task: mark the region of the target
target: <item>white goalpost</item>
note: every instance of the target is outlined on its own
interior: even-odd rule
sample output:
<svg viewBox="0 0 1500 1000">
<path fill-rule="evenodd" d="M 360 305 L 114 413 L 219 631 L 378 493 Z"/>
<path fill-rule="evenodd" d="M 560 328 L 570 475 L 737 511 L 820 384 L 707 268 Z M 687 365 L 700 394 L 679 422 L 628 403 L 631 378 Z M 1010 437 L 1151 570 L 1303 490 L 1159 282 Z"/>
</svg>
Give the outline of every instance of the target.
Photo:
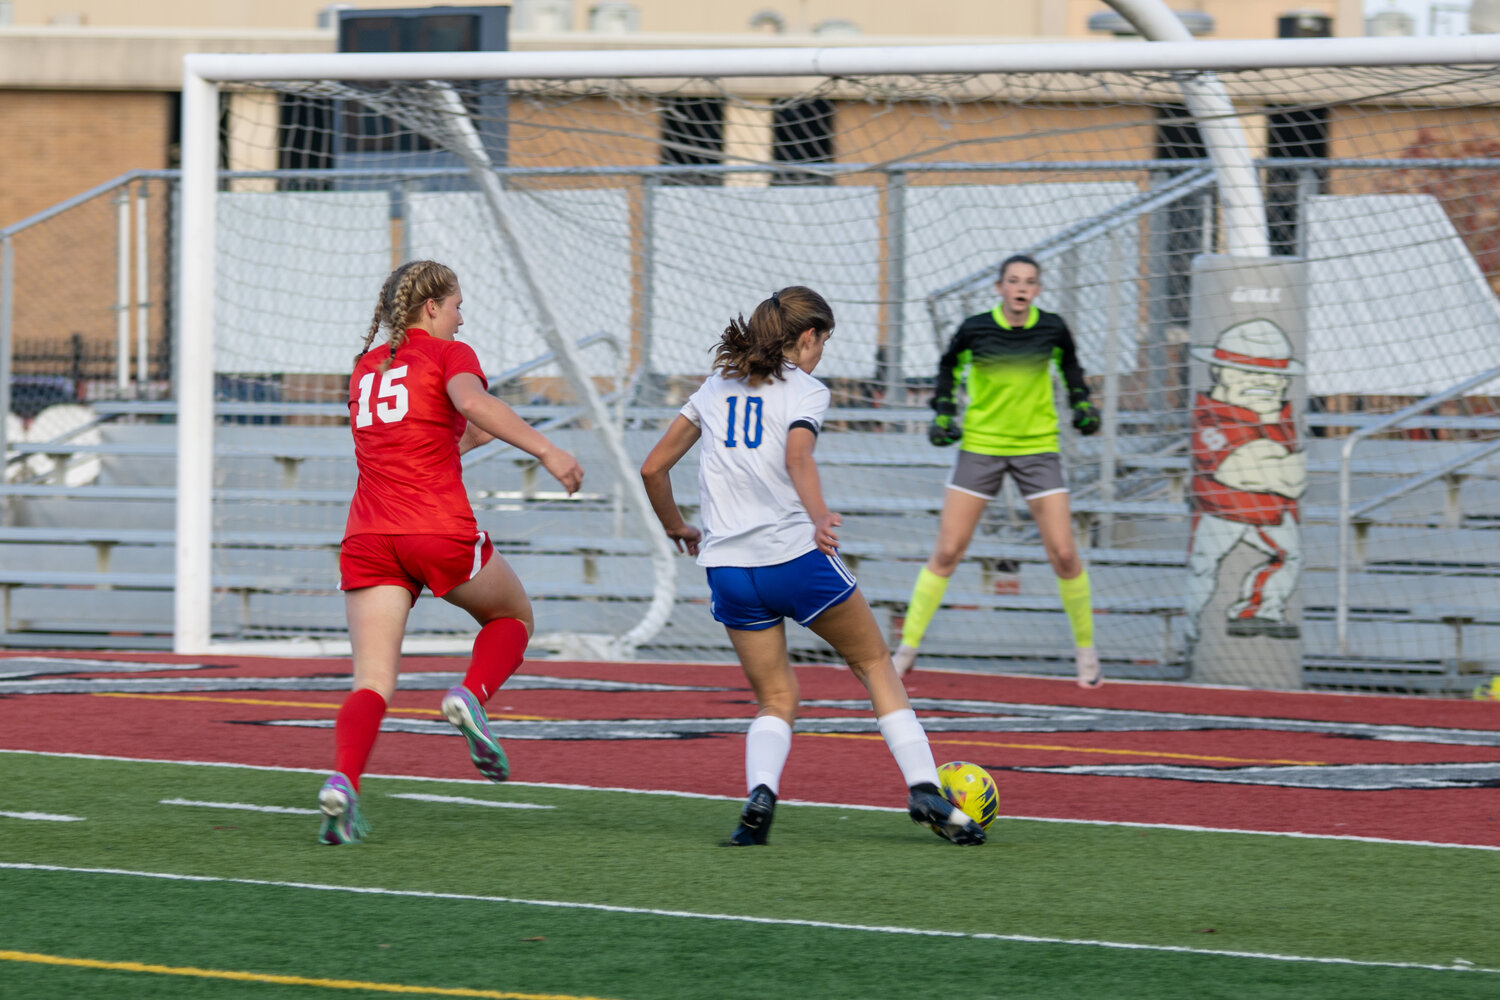
<svg viewBox="0 0 1500 1000">
<path fill-rule="evenodd" d="M 1491 586 L 1481 552 L 1494 483 L 1490 369 L 1500 371 L 1500 258 L 1490 200 L 1500 207 L 1500 147 L 1485 130 L 1500 105 L 1500 38 L 1192 41 L 1152 3 L 1117 3 L 1153 43 L 359 55 L 192 55 L 185 64 L 176 313 L 177 523 L 174 648 L 179 652 L 345 650 L 333 552 L 352 482 L 342 384 L 382 277 L 400 260 L 429 255 L 456 268 L 466 293 L 466 328 L 497 393 L 583 458 L 590 475 L 577 498 L 551 494 L 524 457 L 495 448 L 465 459 L 475 510 L 538 603 L 538 647 L 563 656 L 723 659 L 729 648 L 706 610 L 707 589 L 658 530 L 636 473 L 646 450 L 708 369 L 709 350 L 726 321 L 785 284 L 811 284 L 832 302 L 839 325 L 819 370 L 834 396 L 818 455 L 831 505 L 846 512 L 845 555 L 894 640 L 914 576 L 932 546 L 950 452 L 926 444 L 927 403 L 940 354 L 962 317 L 990 309 L 997 261 L 1027 251 L 1043 265 L 1043 307 L 1066 317 L 1106 428 L 1095 438 L 1061 435 L 1079 546 L 1091 571 L 1098 642 L 1108 674 L 1262 685 L 1456 688 L 1500 650 L 1500 624 L 1475 611 Z M 1072 648 L 1051 572 L 1025 504 L 1008 490 L 990 506 L 923 647 L 930 663 L 1062 672 Z M 469 627 L 435 602 L 418 602 L 408 651 L 466 649 Z M 1203 440 L 1248 438 L 1260 464 L 1206 457 Z M 696 503 L 690 459 L 675 490 L 685 508 Z M 1413 276 L 1433 291 L 1421 302 L 1396 290 Z M 817 639 L 797 634 L 794 656 L 821 657 Z"/>
</svg>

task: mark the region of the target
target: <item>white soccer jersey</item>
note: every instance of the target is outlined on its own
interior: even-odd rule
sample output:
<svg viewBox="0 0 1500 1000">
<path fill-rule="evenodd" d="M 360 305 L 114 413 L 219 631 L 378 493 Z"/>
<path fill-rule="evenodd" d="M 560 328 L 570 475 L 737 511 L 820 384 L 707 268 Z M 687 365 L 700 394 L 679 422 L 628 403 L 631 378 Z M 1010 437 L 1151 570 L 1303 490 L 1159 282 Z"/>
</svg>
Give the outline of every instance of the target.
<svg viewBox="0 0 1500 1000">
<path fill-rule="evenodd" d="M 700 566 L 758 567 L 784 563 L 814 549 L 812 521 L 801 503 L 786 468 L 786 440 L 792 425 L 801 423 L 820 433 L 830 397 L 827 387 L 795 366 L 788 366 L 786 377 L 753 387 L 743 380 L 730 380 L 716 374 L 707 379 L 682 408 L 682 414 L 700 428 L 699 489 L 703 537 L 697 561 Z"/>
</svg>

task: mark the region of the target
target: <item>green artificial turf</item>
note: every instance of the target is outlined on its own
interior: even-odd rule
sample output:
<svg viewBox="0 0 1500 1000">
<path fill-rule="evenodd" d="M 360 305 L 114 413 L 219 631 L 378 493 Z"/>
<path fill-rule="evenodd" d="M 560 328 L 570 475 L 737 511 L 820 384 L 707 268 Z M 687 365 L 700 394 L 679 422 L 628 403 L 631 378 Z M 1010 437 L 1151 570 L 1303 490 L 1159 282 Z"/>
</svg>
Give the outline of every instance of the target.
<svg viewBox="0 0 1500 1000">
<path fill-rule="evenodd" d="M 669 796 L 474 783 L 367 779 L 362 792 L 373 835 L 361 845 L 331 848 L 315 844 L 317 817 L 159 804 L 165 797 L 311 809 L 321 777 L 305 773 L 5 754 L 3 809 L 86 816 L 75 824 L 0 819 L 0 861 L 271 882 L 173 881 L 120 874 L 0 869 L 0 951 L 423 986 L 603 997 L 878 997 L 914 992 L 970 997 L 1452 997 L 1500 995 L 1500 975 L 1172 952 L 1168 948 L 1394 963 L 1500 965 L 1490 914 L 1500 851 L 1001 820 L 984 848 L 956 849 L 894 812 L 782 805 L 767 848 L 727 849 L 716 846 L 734 820 L 736 803 Z M 354 991 L 0 962 L 0 993 L 19 996 L 349 996 Z M 522 810 L 391 798 L 399 792 L 554 806 Z M 426 895 L 367 894 L 311 887 L 375 887 Z M 640 912 L 533 905 L 542 901 L 634 909 Z M 706 914 L 758 918 L 771 922 L 705 919 Z M 1052 941 L 1014 941 L 974 935 L 1028 936 Z"/>
</svg>

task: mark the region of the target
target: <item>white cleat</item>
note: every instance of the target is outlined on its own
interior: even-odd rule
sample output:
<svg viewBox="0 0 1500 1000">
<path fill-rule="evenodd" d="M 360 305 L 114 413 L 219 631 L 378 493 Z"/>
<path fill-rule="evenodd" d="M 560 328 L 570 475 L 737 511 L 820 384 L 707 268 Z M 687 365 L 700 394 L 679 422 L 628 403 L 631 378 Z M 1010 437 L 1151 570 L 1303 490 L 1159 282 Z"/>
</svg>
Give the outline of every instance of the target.
<svg viewBox="0 0 1500 1000">
<path fill-rule="evenodd" d="M 1087 689 L 1099 688 L 1103 682 L 1102 669 L 1096 649 L 1092 647 L 1076 647 L 1075 652 L 1075 662 L 1078 686 Z"/>
<path fill-rule="evenodd" d="M 898 677 L 904 677 L 913 670 L 917 654 L 917 647 L 902 644 L 892 655 L 892 662 Z"/>
</svg>

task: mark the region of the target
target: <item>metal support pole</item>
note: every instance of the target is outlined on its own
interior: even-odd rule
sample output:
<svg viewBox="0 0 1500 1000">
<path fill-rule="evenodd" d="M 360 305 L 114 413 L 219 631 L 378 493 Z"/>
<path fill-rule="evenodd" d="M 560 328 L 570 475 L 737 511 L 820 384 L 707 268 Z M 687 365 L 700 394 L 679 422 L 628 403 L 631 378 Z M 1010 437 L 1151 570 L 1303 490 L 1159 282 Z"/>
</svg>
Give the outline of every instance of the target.
<svg viewBox="0 0 1500 1000">
<path fill-rule="evenodd" d="M 1295 215 L 1296 225 L 1296 256 L 1306 257 L 1309 241 L 1309 206 L 1311 197 L 1321 193 L 1321 183 L 1317 168 L 1304 167 L 1297 171 Z"/>
<path fill-rule="evenodd" d="M 1109 233 L 1109 274 L 1107 290 L 1105 361 L 1102 414 L 1103 432 L 1099 476 L 1099 496 L 1107 504 L 1114 500 L 1118 435 L 1119 385 L 1122 362 L 1124 315 L 1121 287 L 1125 280 L 1124 267 L 1123 231 L 1117 227 Z M 1097 544 L 1103 547 L 1112 547 L 1114 515 L 1106 509 L 1101 513 Z"/>
<path fill-rule="evenodd" d="M 653 370 L 654 278 L 655 259 L 654 245 L 656 198 L 660 180 L 650 175 L 640 178 L 640 212 L 636 261 L 636 283 L 640 298 L 637 313 L 639 326 L 635 339 L 639 355 L 640 384 L 644 394 L 643 402 L 654 404 L 661 402 L 662 386 L 658 384 Z"/>
<path fill-rule="evenodd" d="M 130 337 L 130 196 L 128 186 L 122 186 L 115 199 L 117 210 L 117 296 L 115 307 L 117 330 L 116 388 L 119 398 L 125 397 L 129 387 L 131 342 Z"/>
<path fill-rule="evenodd" d="M 906 403 L 906 379 L 904 353 L 904 311 L 906 304 L 906 171 L 893 170 L 888 173 L 885 188 L 885 225 L 886 255 L 885 262 L 886 308 L 883 364 L 877 365 L 876 379 L 885 391 L 886 406 L 900 406 Z"/>
<path fill-rule="evenodd" d="M 1146 407 L 1155 417 L 1155 431 L 1159 433 L 1165 430 L 1170 419 L 1166 388 L 1167 350 L 1167 328 L 1170 322 L 1171 260 L 1168 253 L 1169 242 L 1168 234 L 1171 215 L 1178 202 L 1157 208 L 1146 217 L 1147 228 L 1146 273 L 1145 287 L 1147 299 L 1146 309 L 1145 346 Z M 1152 186 L 1160 183 L 1160 175 L 1153 171 L 1151 178 Z"/>
<path fill-rule="evenodd" d="M 11 382 L 13 342 L 14 274 L 14 250 L 12 238 L 8 233 L 0 237 L 0 470 L 8 466 L 8 436 L 5 425 L 11 410 Z M 7 523 L 10 519 L 10 503 L 0 506 L 0 519 Z M 8 602 L 10 588 L 6 588 L 6 598 Z"/>
<path fill-rule="evenodd" d="M 148 339 L 150 306 L 149 297 L 148 215 L 147 200 L 149 196 L 148 181 L 142 180 L 137 187 L 136 202 L 136 285 L 137 365 L 136 396 L 143 398 L 147 395 L 149 384 L 149 348 Z"/>
<path fill-rule="evenodd" d="M 411 239 L 412 215 L 410 208 L 413 194 L 417 189 L 417 182 L 411 179 L 403 179 L 399 183 L 395 196 L 399 200 L 401 208 L 401 235 L 398 251 L 399 259 L 397 264 L 413 260 L 413 251 Z"/>
</svg>

